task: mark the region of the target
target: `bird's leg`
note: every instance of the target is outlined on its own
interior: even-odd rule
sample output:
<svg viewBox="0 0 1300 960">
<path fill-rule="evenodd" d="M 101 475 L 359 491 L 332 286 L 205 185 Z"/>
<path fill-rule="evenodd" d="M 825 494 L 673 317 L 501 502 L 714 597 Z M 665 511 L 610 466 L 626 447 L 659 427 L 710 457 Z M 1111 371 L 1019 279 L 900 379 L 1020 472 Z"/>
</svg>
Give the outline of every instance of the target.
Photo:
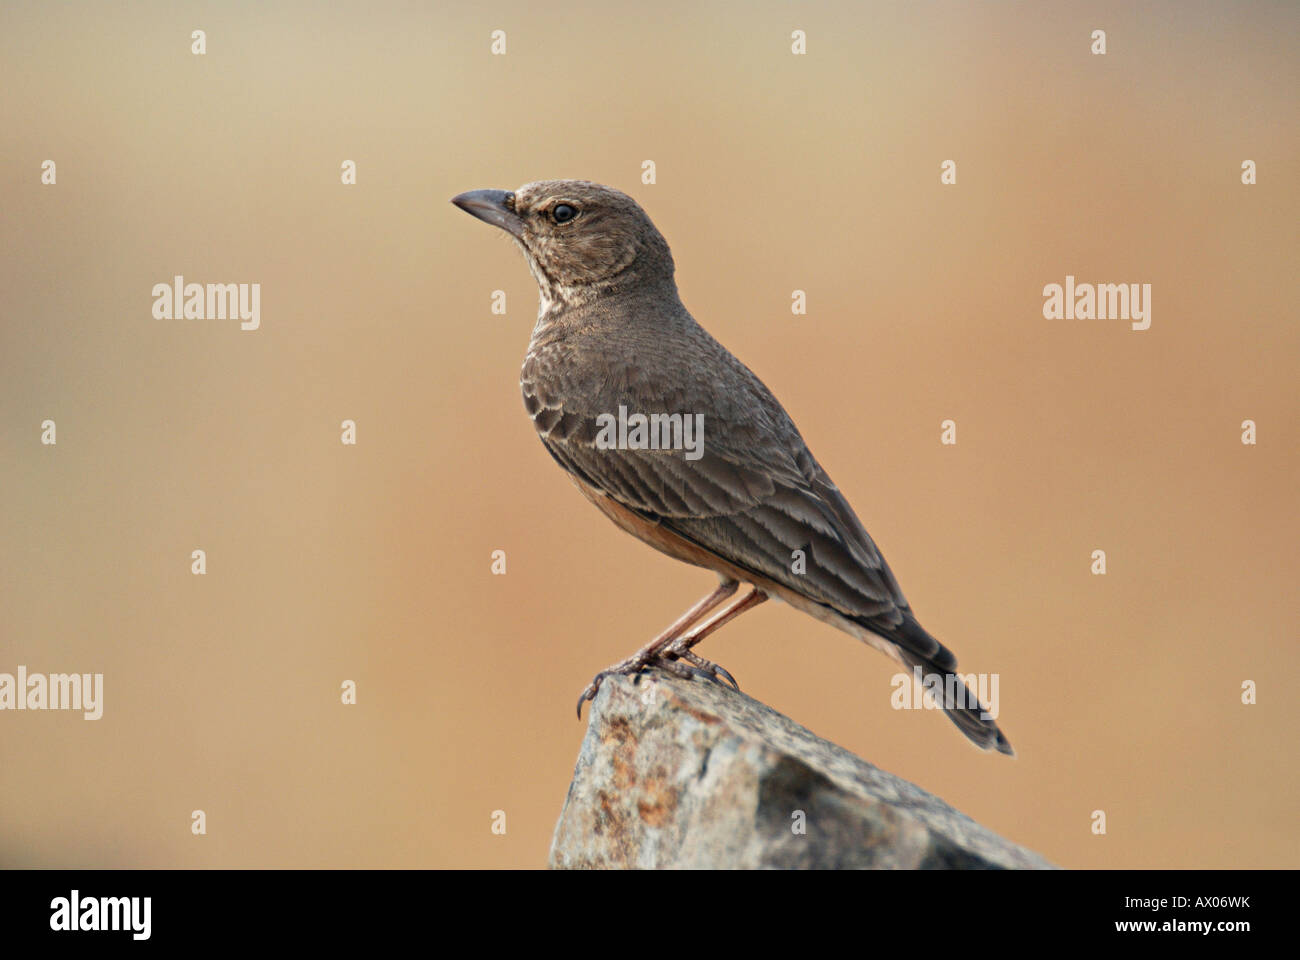
<svg viewBox="0 0 1300 960">
<path fill-rule="evenodd" d="M 755 587 L 750 593 L 732 603 L 712 616 L 709 620 L 672 640 L 663 650 L 661 656 L 670 660 L 682 659 L 692 664 L 695 671 L 715 681 L 720 675 L 729 682 L 738 691 L 738 684 L 725 669 L 693 653 L 690 649 L 709 635 L 747 610 L 759 605 L 767 599 L 767 594 Z"/>
<path fill-rule="evenodd" d="M 582 703 L 594 699 L 605 676 L 637 673 L 650 663 L 659 659 L 664 648 L 734 593 L 739 586 L 736 580 L 722 580 L 715 590 L 692 606 L 652 641 L 632 656 L 598 673 L 580 696 L 576 709 L 580 719 Z"/>
</svg>

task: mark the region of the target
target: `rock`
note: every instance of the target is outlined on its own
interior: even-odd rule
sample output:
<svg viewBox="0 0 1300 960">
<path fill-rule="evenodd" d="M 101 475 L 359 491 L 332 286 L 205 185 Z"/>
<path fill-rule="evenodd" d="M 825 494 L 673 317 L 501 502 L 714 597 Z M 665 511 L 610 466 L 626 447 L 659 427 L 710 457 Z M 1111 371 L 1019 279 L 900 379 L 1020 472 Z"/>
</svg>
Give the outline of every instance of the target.
<svg viewBox="0 0 1300 960">
<path fill-rule="evenodd" d="M 1054 868 L 1045 858 L 998 836 L 915 785 L 871 765 L 749 697 L 705 680 L 681 680 L 656 669 L 637 678 L 607 678 L 591 707 L 589 723 L 547 863 L 551 868 Z"/>
</svg>

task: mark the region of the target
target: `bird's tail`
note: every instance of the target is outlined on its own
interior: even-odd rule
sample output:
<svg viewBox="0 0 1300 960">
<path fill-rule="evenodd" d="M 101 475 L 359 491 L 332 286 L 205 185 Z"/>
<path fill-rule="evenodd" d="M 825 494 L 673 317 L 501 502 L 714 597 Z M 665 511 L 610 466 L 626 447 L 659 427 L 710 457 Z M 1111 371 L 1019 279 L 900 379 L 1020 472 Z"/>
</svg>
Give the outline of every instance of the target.
<svg viewBox="0 0 1300 960">
<path fill-rule="evenodd" d="M 983 750 L 995 749 L 1005 755 L 1014 755 L 1013 749 L 977 696 L 966 684 L 961 675 L 955 672 L 955 662 L 945 665 L 900 646 L 898 651 L 906 665 L 912 669 L 920 667 L 923 679 L 936 678 L 942 692 L 936 691 L 946 714 L 965 736 Z M 947 652 L 941 645 L 940 650 Z"/>
</svg>

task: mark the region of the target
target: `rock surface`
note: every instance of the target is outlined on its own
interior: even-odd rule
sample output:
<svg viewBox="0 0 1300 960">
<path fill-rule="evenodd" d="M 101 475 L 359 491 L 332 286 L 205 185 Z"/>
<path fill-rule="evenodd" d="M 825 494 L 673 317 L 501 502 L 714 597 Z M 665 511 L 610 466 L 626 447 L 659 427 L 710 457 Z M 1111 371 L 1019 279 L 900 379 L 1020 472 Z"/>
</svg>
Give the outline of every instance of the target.
<svg viewBox="0 0 1300 960">
<path fill-rule="evenodd" d="M 876 768 L 753 699 L 704 680 L 682 680 L 656 670 L 637 678 L 607 678 L 591 708 L 589 724 L 566 801 L 555 831 L 548 866 L 558 868 L 1053 868 L 1042 856 L 1003 839 L 913 784 Z"/>
</svg>

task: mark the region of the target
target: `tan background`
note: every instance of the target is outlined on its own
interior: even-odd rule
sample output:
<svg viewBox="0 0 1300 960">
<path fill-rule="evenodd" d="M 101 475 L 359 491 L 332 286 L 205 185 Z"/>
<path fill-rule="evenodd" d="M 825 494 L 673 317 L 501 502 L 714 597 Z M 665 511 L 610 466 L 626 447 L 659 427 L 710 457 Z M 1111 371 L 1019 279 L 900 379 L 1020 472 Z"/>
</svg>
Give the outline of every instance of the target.
<svg viewBox="0 0 1300 960">
<path fill-rule="evenodd" d="M 1297 38 L 1292 4 L 840 4 L 455 5 L 367 4 L 0 6 L 0 671 L 103 671 L 105 715 L 0 713 L 0 864 L 8 866 L 541 866 L 583 732 L 572 703 L 593 672 L 630 652 L 711 586 L 712 575 L 674 563 L 620 533 L 586 503 L 541 448 L 522 409 L 516 378 L 535 312 L 535 286 L 510 242 L 447 204 L 454 192 L 581 176 L 627 189 L 671 241 L 686 305 L 775 390 L 886 553 L 921 620 L 958 652 L 964 670 L 1001 673 L 1001 721 L 1020 756 L 981 755 L 940 715 L 890 710 L 890 662 L 832 629 L 771 603 L 704 644 L 759 699 L 1067 867 L 1300 866 L 1296 813 L 1296 474 Z M 233 321 L 154 321 L 150 288 L 178 273 L 193 281 L 262 283 L 262 330 L 244 334 Z M 1083 281 L 1152 283 L 1153 323 L 1043 320 L 1041 288 L 1070 272 Z M 955 449 L 937 442 L 943 418 L 959 424 Z M 1259 423 L 1258 447 L 1238 442 L 1243 418 Z M 1107 29 L 1109 54 L 1089 55 L 1092 29 Z M 359 423 L 357 447 L 338 443 L 343 418 Z M 39 423 L 57 420 L 58 446 L 40 446 Z M 343 679 L 359 683 L 359 705 L 338 704 Z M 1259 163 L 1259 185 L 1239 184 L 1242 159 Z M 207 577 L 189 574 L 192 549 L 208 551 Z M 1110 574 L 1090 575 L 1091 550 L 1107 551 Z M 358 186 L 339 185 L 342 160 L 358 162 Z M 958 161 L 958 185 L 939 185 L 942 160 Z M 809 291 L 806 318 L 788 310 L 794 288 Z M 808 31 L 808 55 L 790 55 L 792 29 Z M 39 184 L 42 160 L 58 162 L 58 186 Z M 194 808 L 208 812 L 208 836 L 190 836 Z M 508 31 L 508 55 L 488 53 L 495 28 Z M 1259 705 L 1239 704 L 1245 679 L 1259 683 Z M 496 288 L 508 291 L 508 316 L 488 312 Z M 207 56 L 189 53 L 194 28 L 207 30 Z M 1090 834 L 1092 810 L 1107 811 L 1109 834 Z M 496 548 L 508 551 L 508 575 L 488 572 Z M 658 184 L 639 183 L 644 159 L 657 162 Z M 495 809 L 507 811 L 507 836 L 489 832 Z"/>
</svg>

